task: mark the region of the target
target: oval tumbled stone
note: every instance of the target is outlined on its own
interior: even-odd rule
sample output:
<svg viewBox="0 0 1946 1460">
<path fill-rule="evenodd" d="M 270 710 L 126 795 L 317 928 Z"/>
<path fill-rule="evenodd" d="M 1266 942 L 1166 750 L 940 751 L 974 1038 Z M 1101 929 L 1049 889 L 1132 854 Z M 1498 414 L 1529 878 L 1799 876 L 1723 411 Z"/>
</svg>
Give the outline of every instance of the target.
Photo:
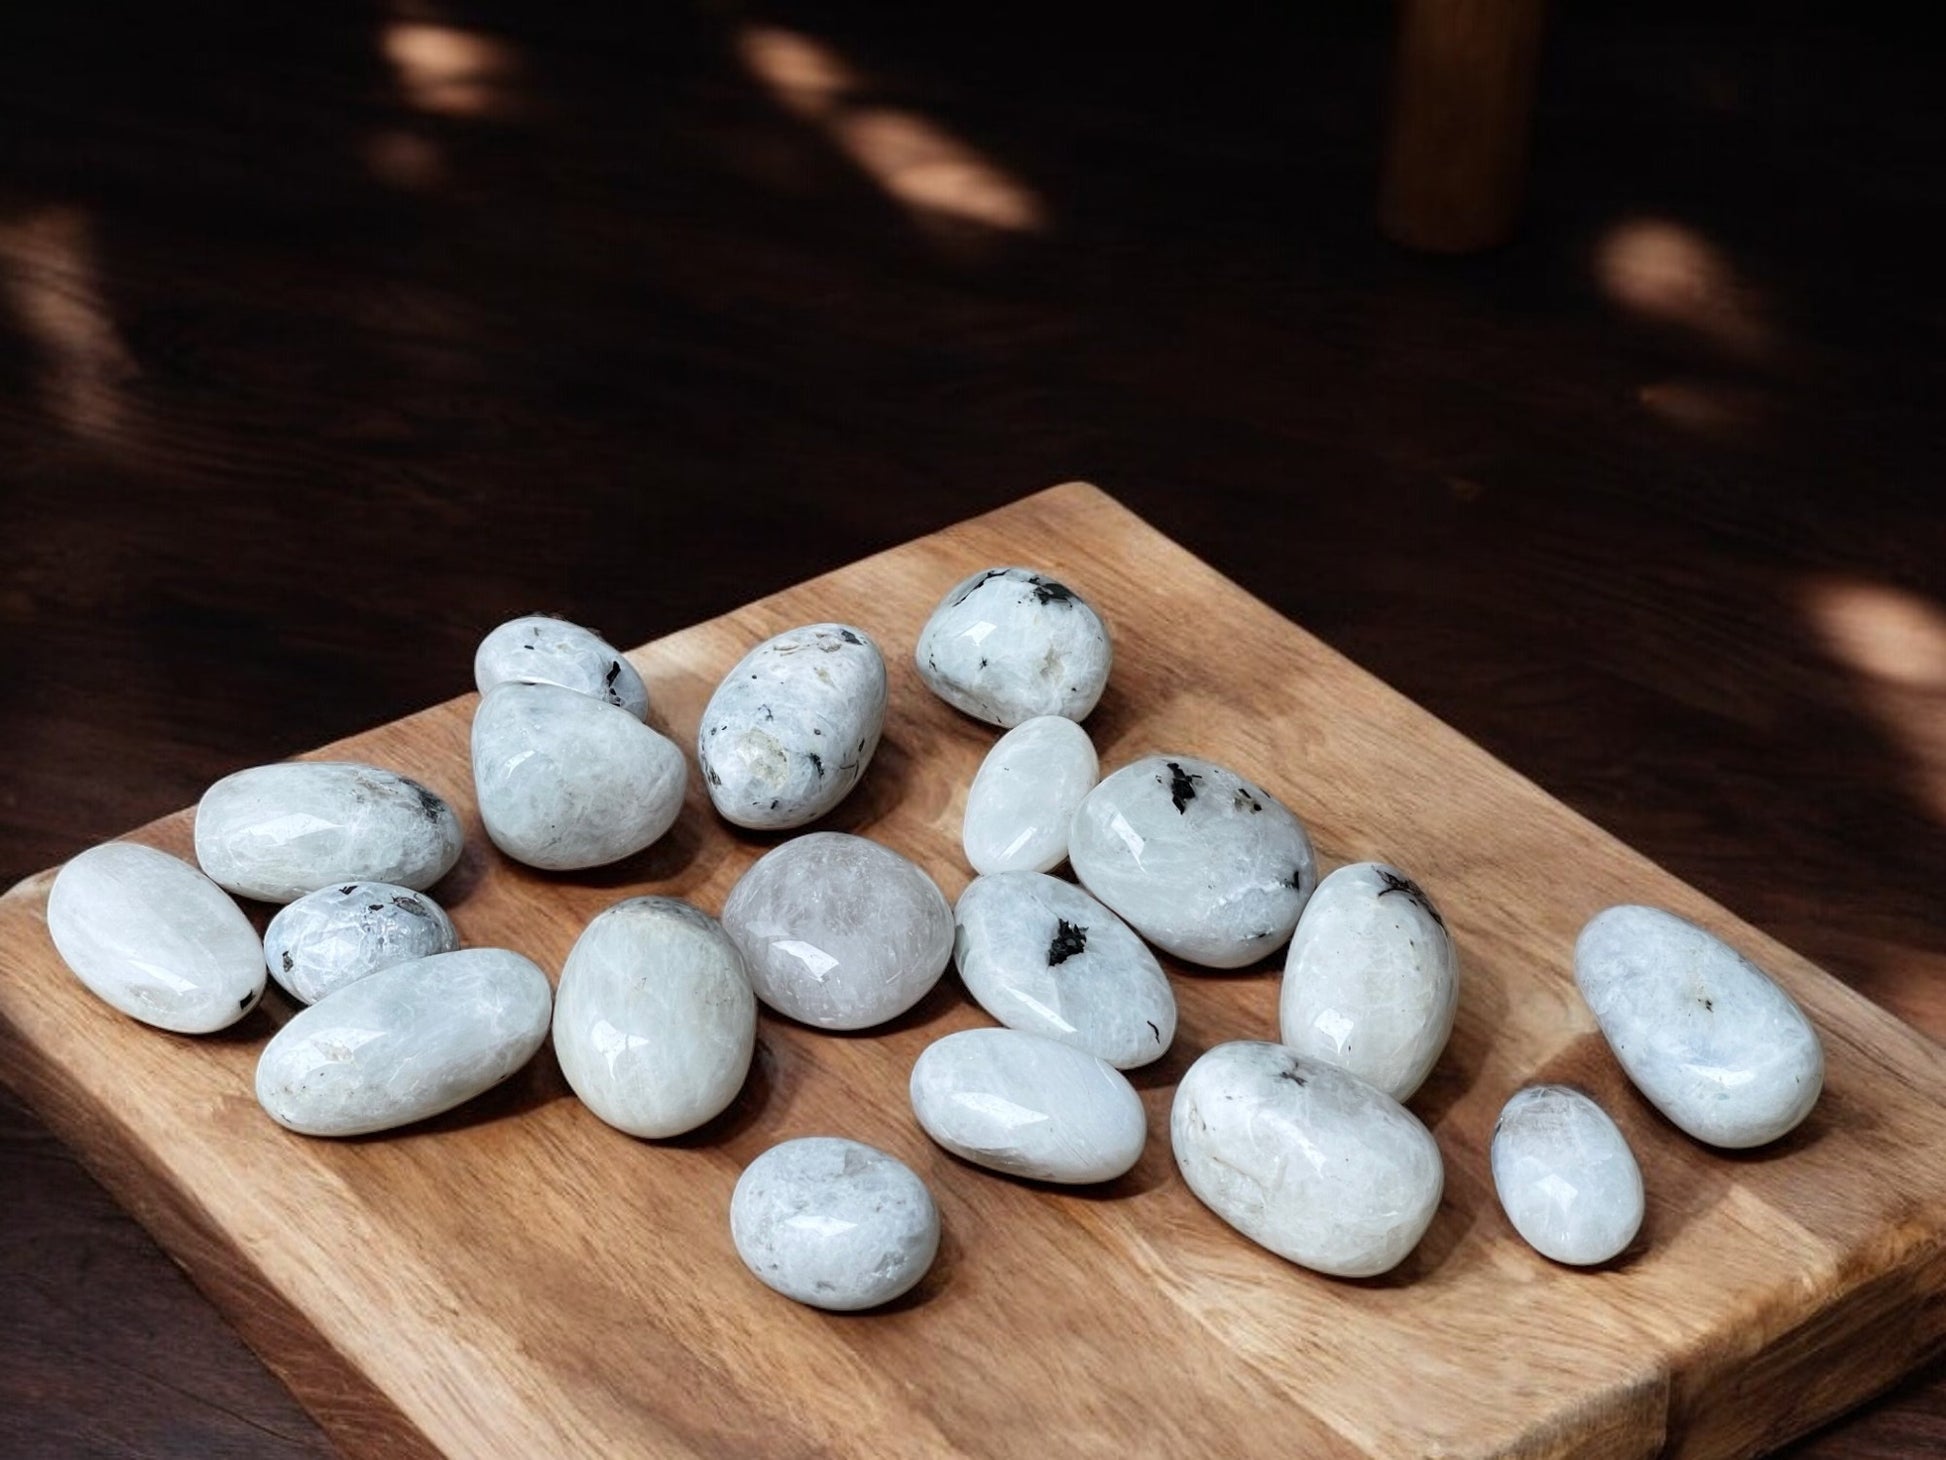
<svg viewBox="0 0 1946 1460">
<path fill-rule="evenodd" d="M 1542 1085 L 1523 1088 L 1508 1100 L 1494 1129 L 1490 1150 L 1491 1169 L 1499 1200 L 1519 1235 L 1545 1257 L 1567 1264 L 1586 1265 L 1605 1262 L 1622 1252 L 1638 1232 L 1646 1208 L 1641 1172 L 1625 1137 L 1599 1105 L 1581 1092 L 1564 1086 Z"/>
<path fill-rule="evenodd" d="M 1795 1002 L 1761 970 L 1719 939 L 1684 919 L 1652 907 L 1626 905 L 1609 908 L 1588 921 L 1575 946 L 1575 979 L 1613 1052 L 1637 1088 L 1676 1125 L 1698 1140 L 1735 1150 L 1769 1143 L 1795 1127 L 1809 1113 L 1823 1086 L 1823 1052 L 1817 1033 Z"/>
<path fill-rule="evenodd" d="M 575 1094 L 606 1122 L 633 1135 L 657 1139 L 681 1134 L 709 1121 L 733 1101 L 747 1074 L 755 1045 L 756 1003 L 739 951 L 715 920 L 682 900 L 665 897 L 637 897 L 617 903 L 596 916 L 577 940 L 563 967 L 554 1008 L 553 1043 L 561 1068 Z"/>
<path fill-rule="evenodd" d="M 1432 1135 L 1410 1112 L 1376 1088 L 1333 1066 L 1305 1059 L 1282 1044 L 1247 1041 L 1218 1045 L 1201 1056 L 1182 1077 L 1172 1109 L 1171 1136 L 1177 1164 L 1196 1197 L 1252 1240 L 1302 1266 L 1336 1276 L 1367 1277 L 1391 1270 L 1413 1249 L 1431 1222 L 1443 1189 L 1443 1163 Z"/>
<path fill-rule="evenodd" d="M 1077 723 L 1062 716 L 1041 716 L 1023 722 L 1002 736 L 985 758 L 969 790 L 962 825 L 962 843 L 971 867 L 983 874 L 1017 871 L 1047 872 L 1067 858 L 1070 825 L 1075 811 L 1099 778 L 1098 758 L 1088 734 Z"/>
<path fill-rule="evenodd" d="M 483 696 L 501 682 L 549 683 L 605 702 L 641 720 L 646 719 L 649 702 L 646 686 L 628 659 L 593 631 L 567 620 L 544 614 L 530 614 L 501 624 L 485 636 L 477 648 L 474 665 L 476 686 Z"/>
<path fill-rule="evenodd" d="M 46 902 L 48 930 L 56 950 L 84 985 L 114 1008 L 142 1022 L 179 1033 L 207 1033 L 229 1027 L 256 1005 L 265 985 L 262 948 L 247 917 L 223 890 L 187 862 L 153 848 L 129 842 L 110 842 L 80 853 L 58 871 Z"/>
<path fill-rule="evenodd" d="M 957 708 L 989 723 L 1011 727 L 1040 715 L 1060 715 L 1079 722 L 1093 710 L 1105 687 L 1113 658 L 1108 629 L 1094 609 L 1069 587 L 1043 574 L 1021 567 L 996 567 L 968 576 L 946 594 L 921 631 L 915 651 L 917 669 L 930 690 Z"/>
<path fill-rule="evenodd" d="M 307 1135 L 343 1137 L 389 1129 L 437 1115 L 501 1083 L 527 1063 L 547 1036 L 552 995 L 546 975 L 528 959 L 505 949 L 478 948 L 440 954 L 383 969 L 298 1012 L 263 1048 L 254 1084 L 259 1102 L 278 1124 Z"/>
<path fill-rule="evenodd" d="M 448 916 L 429 896 L 398 885 L 375 882 L 352 882 L 319 889 L 287 905 L 271 920 L 263 940 L 264 957 L 272 976 L 294 998 L 307 1005 L 384 967 L 457 949 L 460 939 Z"/>
<path fill-rule="evenodd" d="M 365 764 L 342 762 L 288 762 L 245 769 L 219 780 L 200 798 L 195 817 L 195 851 L 204 872 L 233 894 L 274 902 L 288 902 L 327 885 L 356 881 L 385 882 L 423 891 L 456 864 L 463 844 L 463 830 L 451 807 L 433 791 L 409 778 Z"/>
</svg>

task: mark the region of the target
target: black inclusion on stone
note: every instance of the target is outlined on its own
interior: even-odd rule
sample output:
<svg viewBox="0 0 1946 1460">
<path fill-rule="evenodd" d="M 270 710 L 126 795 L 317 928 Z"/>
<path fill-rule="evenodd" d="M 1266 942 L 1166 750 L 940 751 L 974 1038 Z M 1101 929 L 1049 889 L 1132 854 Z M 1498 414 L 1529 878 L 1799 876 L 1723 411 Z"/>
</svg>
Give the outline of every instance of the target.
<svg viewBox="0 0 1946 1460">
<path fill-rule="evenodd" d="M 1424 891 L 1412 880 L 1384 869 L 1378 869 L 1378 876 L 1385 885 L 1378 894 L 1379 898 L 1392 893 L 1400 893 L 1421 907 L 1443 930 L 1445 926 L 1443 918 Z"/>
<path fill-rule="evenodd" d="M 369 904 L 367 910 L 375 912 L 383 910 L 383 904 Z"/>
<path fill-rule="evenodd" d="M 393 904 L 409 914 L 420 917 L 428 916 L 424 905 L 417 897 L 399 896 L 392 899 Z"/>
<path fill-rule="evenodd" d="M 1036 577 L 1029 580 L 1033 585 L 1032 594 L 1039 604 L 1046 605 L 1057 603 L 1072 604 L 1077 601 L 1076 595 L 1065 586 L 1055 581 Z"/>
<path fill-rule="evenodd" d="M 853 633 L 850 629 L 846 628 L 840 630 L 840 637 L 844 642 L 855 645 L 862 645 L 862 641 L 859 636 Z"/>
<path fill-rule="evenodd" d="M 957 606 L 962 603 L 989 580 L 998 577 L 1004 577 L 1009 570 L 1005 568 L 988 569 L 982 576 L 970 584 L 954 598 L 949 606 Z"/>
<path fill-rule="evenodd" d="M 807 758 L 811 763 L 818 778 L 822 779 L 825 773 L 822 758 L 818 753 L 807 753 Z"/>
<path fill-rule="evenodd" d="M 417 797 L 420 811 L 430 821 L 436 824 L 442 820 L 442 812 L 446 809 L 443 801 L 431 790 L 417 783 L 407 780 Z"/>
<path fill-rule="evenodd" d="M 287 949 L 282 955 L 281 961 L 283 971 L 288 974 L 293 971 L 294 964 L 292 955 Z"/>
<path fill-rule="evenodd" d="M 1240 785 L 1235 794 L 1235 802 L 1237 809 L 1241 811 L 1246 809 L 1252 813 L 1260 813 L 1263 808 L 1261 803 L 1245 788 Z"/>
<path fill-rule="evenodd" d="M 621 663 L 617 660 L 612 661 L 604 676 L 604 684 L 612 689 L 621 672 Z"/>
<path fill-rule="evenodd" d="M 1156 1042 L 1160 1043 L 1161 1040 L 1159 1027 L 1152 1021 L 1145 1020 L 1145 1022 L 1151 1030 Z"/>
<path fill-rule="evenodd" d="M 338 891 L 341 896 L 348 896 L 354 893 L 357 888 L 357 884 L 351 884 L 339 887 Z"/>
<path fill-rule="evenodd" d="M 1047 957 L 1048 967 L 1058 966 L 1070 958 L 1085 951 L 1088 930 L 1062 919 L 1057 921 L 1057 931 L 1049 946 Z"/>
<path fill-rule="evenodd" d="M 1309 1083 L 1301 1071 L 1294 1065 L 1280 1072 L 1279 1078 L 1293 1083 L 1302 1089 Z"/>
<path fill-rule="evenodd" d="M 1199 775 L 1185 772 L 1179 763 L 1170 760 L 1166 765 L 1170 775 L 1168 787 L 1172 801 L 1179 814 L 1186 814 L 1186 806 L 1197 794 L 1195 787 L 1203 778 Z"/>
</svg>

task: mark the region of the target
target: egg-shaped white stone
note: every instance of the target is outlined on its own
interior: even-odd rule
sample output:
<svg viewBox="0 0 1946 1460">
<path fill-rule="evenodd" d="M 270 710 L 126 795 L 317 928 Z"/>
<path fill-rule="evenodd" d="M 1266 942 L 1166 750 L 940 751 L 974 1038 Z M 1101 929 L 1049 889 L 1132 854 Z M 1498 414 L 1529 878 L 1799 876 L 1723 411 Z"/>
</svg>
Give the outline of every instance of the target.
<svg viewBox="0 0 1946 1460">
<path fill-rule="evenodd" d="M 923 627 L 914 652 L 918 672 L 931 690 L 966 714 L 1008 728 L 1040 715 L 1060 715 L 1079 722 L 1093 710 L 1107 683 L 1112 661 L 1111 637 L 1098 613 L 1071 588 L 1041 573 L 1019 567 L 997 567 L 968 576 L 947 593 Z"/>
<path fill-rule="evenodd" d="M 1623 1252 L 1638 1232 L 1646 1209 L 1641 1172 L 1625 1137 L 1598 1104 L 1577 1090 L 1557 1085 L 1538 1085 L 1519 1090 L 1507 1102 L 1494 1129 L 1490 1150 L 1491 1170 L 1501 1205 L 1520 1236 L 1545 1257 L 1567 1264 L 1586 1265 L 1605 1262 Z"/>
<path fill-rule="evenodd" d="M 499 684 L 510 682 L 551 684 L 587 695 L 622 709 L 641 721 L 647 717 L 650 697 L 640 675 L 624 655 L 589 628 L 546 614 L 532 614 L 509 620 L 488 633 L 477 648 L 474 666 L 476 685 L 482 696 Z"/>
<path fill-rule="evenodd" d="M 986 756 L 969 790 L 962 825 L 962 844 L 971 867 L 983 874 L 1017 871 L 1047 872 L 1066 859 L 1070 826 L 1076 810 L 1099 778 L 1098 758 L 1088 734 L 1074 721 L 1059 715 L 1031 718 L 1005 733 Z"/>
<path fill-rule="evenodd" d="M 321 888 L 288 904 L 270 921 L 263 940 L 264 959 L 273 978 L 298 1002 L 309 1004 L 384 967 L 458 949 L 459 937 L 449 917 L 428 895 L 392 883 L 352 882 Z"/>
</svg>

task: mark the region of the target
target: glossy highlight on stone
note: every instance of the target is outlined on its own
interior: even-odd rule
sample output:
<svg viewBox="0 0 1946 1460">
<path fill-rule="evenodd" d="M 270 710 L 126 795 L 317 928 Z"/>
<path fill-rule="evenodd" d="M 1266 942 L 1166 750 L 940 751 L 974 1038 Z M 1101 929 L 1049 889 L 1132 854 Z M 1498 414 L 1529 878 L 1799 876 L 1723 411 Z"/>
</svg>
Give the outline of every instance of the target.
<svg viewBox="0 0 1946 1460">
<path fill-rule="evenodd" d="M 1010 728 L 1037 716 L 1060 715 L 1079 722 L 1093 710 L 1107 683 L 1112 661 L 1111 639 L 1101 617 L 1075 590 L 1051 576 L 1021 567 L 994 567 L 968 576 L 947 593 L 923 627 L 914 650 L 917 669 L 930 690 L 957 708 L 986 722 Z"/>
<path fill-rule="evenodd" d="M 1625 1137 L 1599 1105 L 1579 1091 L 1559 1085 L 1537 1085 L 1518 1090 L 1505 1105 L 1495 1127 L 1490 1148 L 1491 1169 L 1501 1205 L 1520 1236 L 1545 1257 L 1571 1265 L 1599 1264 L 1619 1255 L 1635 1237 L 1644 1216 L 1645 1200 L 1641 1172 Z"/>
<path fill-rule="evenodd" d="M 1067 858 L 1070 827 L 1074 813 L 1099 778 L 1098 758 L 1086 731 L 1064 716 L 1041 716 L 1021 723 L 1000 738 L 985 758 L 969 790 L 962 825 L 962 843 L 970 865 L 981 875 L 1014 871 L 1049 872 Z"/>
<path fill-rule="evenodd" d="M 474 664 L 475 684 L 483 696 L 499 684 L 509 682 L 552 684 L 605 702 L 643 721 L 648 716 L 649 698 L 644 681 L 624 655 L 591 630 L 562 618 L 532 613 L 501 624 L 484 637 L 477 650 Z"/>
<path fill-rule="evenodd" d="M 458 949 L 459 935 L 447 915 L 429 896 L 392 883 L 352 882 L 321 888 L 286 905 L 271 921 L 263 938 L 263 957 L 274 980 L 299 1003 L 312 1004 L 337 989 L 391 965 Z"/>
</svg>

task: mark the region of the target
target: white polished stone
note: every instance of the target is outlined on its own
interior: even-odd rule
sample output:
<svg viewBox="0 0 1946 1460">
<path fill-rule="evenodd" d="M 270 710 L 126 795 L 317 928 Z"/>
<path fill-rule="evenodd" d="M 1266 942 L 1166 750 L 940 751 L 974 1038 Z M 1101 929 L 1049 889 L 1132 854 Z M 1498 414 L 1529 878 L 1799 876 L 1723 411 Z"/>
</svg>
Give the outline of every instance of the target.
<svg viewBox="0 0 1946 1460">
<path fill-rule="evenodd" d="M 513 682 L 551 684 L 584 694 L 624 710 L 639 720 L 646 719 L 650 700 L 641 677 L 625 656 L 590 629 L 552 615 L 534 614 L 507 621 L 488 633 L 477 648 L 474 666 L 476 685 L 482 696 L 500 683 Z"/>
<path fill-rule="evenodd" d="M 1443 1164 L 1434 1138 L 1411 1113 L 1376 1088 L 1333 1066 L 1305 1059 L 1281 1044 L 1248 1041 L 1218 1045 L 1201 1056 L 1182 1077 L 1172 1108 L 1171 1134 L 1176 1161 L 1194 1195 L 1246 1236 L 1293 1262 L 1333 1276 L 1366 1277 L 1389 1271 L 1407 1256 L 1430 1225 L 1443 1189 Z"/>
<path fill-rule="evenodd" d="M 1402 871 L 1380 862 L 1342 866 L 1320 882 L 1303 910 L 1288 953 L 1280 1001 L 1281 1040 L 1301 1054 L 1346 1069 L 1402 1102 L 1420 1087 L 1448 1041 L 1459 1001 L 1459 968 L 1453 941 L 1429 896 Z"/>
<path fill-rule="evenodd" d="M 1146 945 L 1108 909 L 1075 885 L 1038 872 L 1006 872 L 973 879 L 956 903 L 955 959 L 965 988 L 988 1013 L 1010 1028 L 1054 1038 L 1124 1069 L 1145 1065 L 1165 1053 L 1174 1037 L 1178 1009 L 1168 978 Z"/>
<path fill-rule="evenodd" d="M 1095 610 L 1068 586 L 1024 567 L 990 568 L 967 577 L 947 593 L 923 627 L 915 651 L 916 668 L 930 689 L 958 709 L 993 724 L 1011 728 L 1039 715 L 1060 715 L 1079 722 L 1093 710 L 1105 687 L 1113 658 L 1109 631 Z"/>
<path fill-rule="evenodd" d="M 1225 768 L 1194 757 L 1154 755 L 1109 774 L 1083 801 L 1070 830 L 1069 860 L 1083 885 L 1152 943 L 1186 961 L 1214 968 L 1238 968 L 1270 955 L 1289 939 L 1318 878 L 1309 835 L 1294 815 L 1267 792 Z"/>
<path fill-rule="evenodd" d="M 1730 1150 L 1764 1145 L 1794 1128 L 1809 1113 L 1823 1086 L 1823 1052 L 1817 1033 L 1794 1001 L 1754 964 L 1705 930 L 1659 908 L 1625 905 L 1606 909 L 1584 926 L 1575 946 L 1575 979 L 1605 1037 L 1631 1080 L 1672 1122 L 1700 1141 Z"/>
<path fill-rule="evenodd" d="M 477 948 L 440 954 L 383 969 L 298 1012 L 265 1046 L 258 1063 L 255 1086 L 260 1105 L 280 1124 L 301 1134 L 342 1137 L 389 1129 L 440 1114 L 501 1083 L 526 1064 L 547 1037 L 552 994 L 545 974 L 529 960 L 506 949 Z"/>
<path fill-rule="evenodd" d="M 1135 1166 L 1147 1137 L 1146 1117 L 1140 1097 L 1124 1075 L 1105 1061 L 1060 1041 L 1007 1028 L 976 1028 L 947 1035 L 928 1046 L 913 1065 L 909 1092 L 918 1123 L 935 1142 L 969 1161 L 1003 1173 L 1057 1183 L 1081 1184 L 1112 1180 Z"/>
<path fill-rule="evenodd" d="M 223 890 L 187 862 L 148 846 L 112 841 L 80 853 L 58 871 L 46 902 L 48 932 L 58 953 L 84 985 L 118 1011 L 162 1029 L 193 1034 L 212 1032 L 232 1025 L 257 1004 L 266 980 L 261 946 L 247 917 Z"/>
<path fill-rule="evenodd" d="M 440 796 L 412 779 L 368 765 L 343 762 L 287 762 L 245 769 L 217 781 L 201 798 L 195 816 L 195 851 L 204 872 L 232 894 L 283 903 L 325 886 L 354 881 L 383 881 L 416 890 L 427 889 L 455 865 L 461 852 L 464 834 L 454 811 Z"/>
<path fill-rule="evenodd" d="M 876 644 L 860 630 L 838 623 L 818 623 L 786 631 L 758 645 L 739 661 L 714 691 L 699 723 L 697 759 L 714 806 L 736 825 L 760 829 L 795 828 L 821 817 L 842 801 L 864 774 L 878 745 L 886 707 L 887 681 L 884 660 Z"/>
<path fill-rule="evenodd" d="M 731 1233 L 738 1254 L 756 1277 L 781 1294 L 814 1307 L 843 1312 L 875 1307 L 899 1297 L 918 1283 L 932 1265 L 940 1240 L 939 1212 L 924 1182 L 900 1161 L 870 1146 L 840 1137 L 814 1137 L 792 1139 L 770 1148 L 745 1168 L 734 1189 L 730 1210 Z"/>
<path fill-rule="evenodd" d="M 1509 1098 L 1494 1129 L 1490 1151 L 1491 1170 L 1500 1202 L 1519 1235 L 1545 1257 L 1567 1264 L 1586 1265 L 1604 1262 L 1621 1253 L 1633 1239 L 1644 1217 L 1645 1201 L 1641 1172 L 1625 1137 L 1599 1105 L 1579 1091 L 1560 1085 L 1527 1086 Z"/>
<path fill-rule="evenodd" d="M 1015 871 L 1049 872 L 1067 857 L 1069 829 L 1075 811 L 1099 778 L 1098 758 L 1089 736 L 1076 722 L 1059 715 L 1030 718 L 1003 735 L 986 756 L 969 790 L 963 819 L 962 842 L 970 865 L 981 874 Z"/>
<path fill-rule="evenodd" d="M 563 1073 L 578 1097 L 604 1121 L 630 1134 L 651 1139 L 680 1135 L 710 1120 L 733 1102 L 749 1070 L 755 1042 L 756 1003 L 740 953 L 716 920 L 683 901 L 666 897 L 637 897 L 613 905 L 594 917 L 570 951 L 559 981 L 553 1017 L 553 1045 Z"/>
<path fill-rule="evenodd" d="M 450 919 L 430 897 L 399 885 L 379 882 L 351 882 L 318 889 L 285 906 L 271 921 L 263 938 L 263 956 L 272 976 L 295 1000 L 311 1004 L 337 989 L 391 965 L 458 949 L 459 937 Z"/>
<path fill-rule="evenodd" d="M 687 766 L 677 745 L 625 711 L 587 696 L 552 685 L 504 683 L 487 693 L 475 713 L 471 738 L 472 762 L 481 817 L 492 842 L 511 858 L 545 870 L 575 870 L 608 864 L 646 848 L 668 831 L 682 807 Z"/>
<path fill-rule="evenodd" d="M 741 951 L 758 998 L 770 1008 L 802 1022 L 827 1029 L 852 1030 L 878 1025 L 906 1011 L 933 988 L 950 959 L 953 942 L 953 915 L 940 889 L 922 869 L 892 850 L 863 838 L 841 833 L 813 833 L 781 843 L 753 864 L 731 891 L 721 914 L 724 926 Z"/>
</svg>

